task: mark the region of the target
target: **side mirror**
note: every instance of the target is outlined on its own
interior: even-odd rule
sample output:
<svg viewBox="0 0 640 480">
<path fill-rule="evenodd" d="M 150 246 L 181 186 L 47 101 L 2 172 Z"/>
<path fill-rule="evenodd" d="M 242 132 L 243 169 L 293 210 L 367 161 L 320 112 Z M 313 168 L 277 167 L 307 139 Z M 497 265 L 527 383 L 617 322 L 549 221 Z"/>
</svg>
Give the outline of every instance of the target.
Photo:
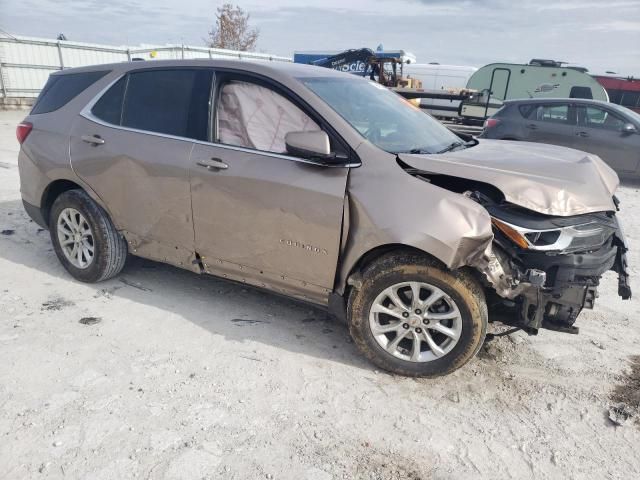
<svg viewBox="0 0 640 480">
<path fill-rule="evenodd" d="M 623 134 L 630 134 L 637 133 L 638 131 L 637 127 L 633 124 L 631 123 L 626 123 L 622 126 L 622 130 L 621 130 Z"/>
<path fill-rule="evenodd" d="M 307 159 L 321 160 L 332 160 L 334 157 L 330 150 L 330 143 L 329 138 L 326 132 L 318 130 L 312 131 L 300 131 L 288 132 L 285 136 L 285 141 L 287 153 Z"/>
</svg>

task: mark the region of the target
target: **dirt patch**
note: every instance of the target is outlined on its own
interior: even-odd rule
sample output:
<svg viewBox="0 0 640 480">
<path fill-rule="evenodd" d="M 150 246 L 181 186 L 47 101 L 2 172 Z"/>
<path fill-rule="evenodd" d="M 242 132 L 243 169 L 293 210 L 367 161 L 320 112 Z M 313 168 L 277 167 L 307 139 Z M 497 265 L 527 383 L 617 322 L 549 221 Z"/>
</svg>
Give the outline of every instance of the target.
<svg viewBox="0 0 640 480">
<path fill-rule="evenodd" d="M 41 309 L 45 311 L 58 311 L 64 308 L 69 307 L 74 305 L 74 303 L 65 299 L 61 297 L 52 297 L 46 302 L 41 305 Z"/>
<path fill-rule="evenodd" d="M 630 373 L 623 376 L 621 384 L 616 386 L 611 395 L 611 399 L 613 404 L 610 410 L 610 418 L 613 423 L 620 425 L 624 424 L 628 420 L 635 416 L 637 426 L 640 426 L 640 355 L 635 355 L 630 358 Z M 614 419 L 611 418 L 613 412 Z"/>
<path fill-rule="evenodd" d="M 98 298 L 103 297 L 108 299 L 112 298 L 114 293 L 122 287 L 116 286 L 112 286 L 114 287 L 105 288 L 100 290 L 93 295 L 94 298 Z"/>
<path fill-rule="evenodd" d="M 84 317 L 79 320 L 79 324 L 80 323 L 84 325 L 93 325 L 97 324 L 101 322 L 101 318 L 97 317 Z"/>
<path fill-rule="evenodd" d="M 262 320 L 250 319 L 240 319 L 236 318 L 231 320 L 231 322 L 235 324 L 237 326 L 247 326 L 264 323 L 270 323 L 270 322 Z"/>
</svg>

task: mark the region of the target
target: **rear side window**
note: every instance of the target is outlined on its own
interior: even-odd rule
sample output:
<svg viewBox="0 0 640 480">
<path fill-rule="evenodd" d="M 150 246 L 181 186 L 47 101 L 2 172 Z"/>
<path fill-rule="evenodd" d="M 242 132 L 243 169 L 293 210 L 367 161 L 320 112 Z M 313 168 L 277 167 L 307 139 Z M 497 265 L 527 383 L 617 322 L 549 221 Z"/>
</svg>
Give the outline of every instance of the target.
<svg viewBox="0 0 640 480">
<path fill-rule="evenodd" d="M 201 140 L 207 140 L 208 122 L 208 106 L 212 75 L 211 70 L 179 69 L 174 70 L 154 70 L 130 73 L 128 77 L 120 124 L 126 127 Z M 113 92 L 114 103 L 118 93 Z"/>
<path fill-rule="evenodd" d="M 54 111 L 62 107 L 91 85 L 108 73 L 108 71 L 96 71 L 82 73 L 54 75 L 50 76 L 30 114 L 40 114 Z"/>
<path fill-rule="evenodd" d="M 569 106 L 565 104 L 563 105 L 542 105 L 537 107 L 534 113 L 530 118 L 534 120 L 555 123 L 567 124 L 571 123 L 571 119 L 569 117 Z"/>
<path fill-rule="evenodd" d="M 522 117 L 527 118 L 529 118 L 532 113 L 535 109 L 535 105 L 527 104 L 523 104 L 525 105 L 519 105 L 518 108 Z"/>
</svg>

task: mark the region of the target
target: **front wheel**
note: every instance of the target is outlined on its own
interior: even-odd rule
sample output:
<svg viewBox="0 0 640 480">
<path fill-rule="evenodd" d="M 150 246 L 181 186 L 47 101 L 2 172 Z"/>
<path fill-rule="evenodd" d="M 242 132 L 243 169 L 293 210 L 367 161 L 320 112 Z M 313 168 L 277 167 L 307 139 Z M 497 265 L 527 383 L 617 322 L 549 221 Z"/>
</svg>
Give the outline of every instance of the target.
<svg viewBox="0 0 640 480">
<path fill-rule="evenodd" d="M 477 281 L 464 271 L 452 271 L 421 255 L 410 253 L 397 253 L 384 256 L 366 268 L 363 273 L 362 287 L 353 290 L 349 296 L 348 313 L 351 334 L 358 347 L 369 360 L 379 367 L 396 374 L 420 377 L 433 377 L 448 374 L 465 364 L 476 355 L 484 340 L 487 324 L 487 309 L 483 290 Z"/>
</svg>

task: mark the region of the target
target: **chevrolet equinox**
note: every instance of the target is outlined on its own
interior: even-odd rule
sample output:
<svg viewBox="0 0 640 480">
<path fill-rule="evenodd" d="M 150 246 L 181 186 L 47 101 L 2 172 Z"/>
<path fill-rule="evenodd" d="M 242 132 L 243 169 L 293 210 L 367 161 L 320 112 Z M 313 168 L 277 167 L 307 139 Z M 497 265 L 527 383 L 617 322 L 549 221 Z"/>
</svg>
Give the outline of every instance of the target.
<svg viewBox="0 0 640 480">
<path fill-rule="evenodd" d="M 348 323 L 352 337 L 362 353 L 377 366 L 401 375 L 432 376 L 450 373 L 472 359 L 484 342 L 488 321 L 498 321 L 535 335 L 541 328 L 577 334 L 574 323 L 583 308 L 592 308 L 601 276 L 610 269 L 618 273 L 618 295 L 630 298 L 624 238 L 616 216 L 618 179 L 614 171 L 593 154 L 550 145 L 462 138 L 394 93 L 366 79 L 328 69 L 287 63 L 216 60 L 190 60 L 119 63 L 66 70 L 52 74 L 27 118 L 17 127 L 21 192 L 26 212 L 40 225 L 49 229 L 56 255 L 71 275 L 82 282 L 98 282 L 119 274 L 129 254 L 244 283 L 320 305 Z"/>
</svg>

